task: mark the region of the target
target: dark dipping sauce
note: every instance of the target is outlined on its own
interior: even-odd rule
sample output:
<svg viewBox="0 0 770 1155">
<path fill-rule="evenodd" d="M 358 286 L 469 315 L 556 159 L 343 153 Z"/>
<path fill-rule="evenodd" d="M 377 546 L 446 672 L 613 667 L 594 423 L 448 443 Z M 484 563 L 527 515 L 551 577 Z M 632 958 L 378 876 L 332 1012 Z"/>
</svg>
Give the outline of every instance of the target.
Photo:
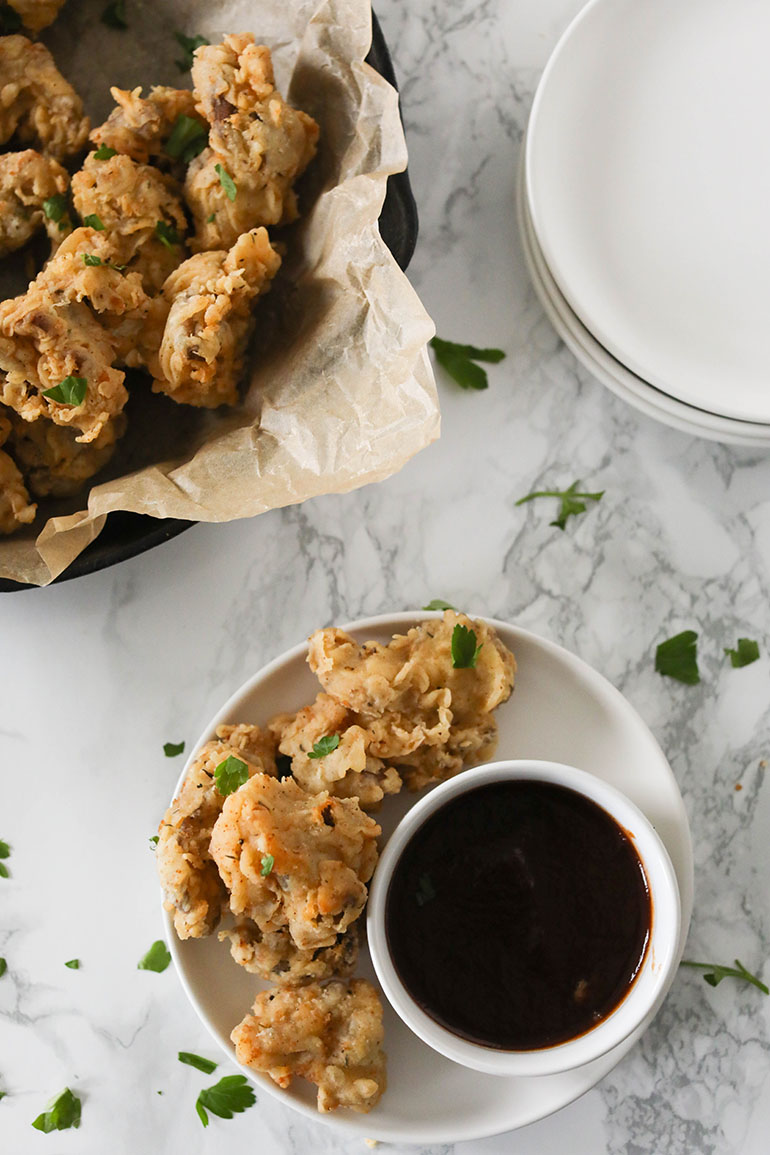
<svg viewBox="0 0 770 1155">
<path fill-rule="evenodd" d="M 499 1050 L 535 1050 L 579 1037 L 609 1015 L 626 996 L 644 960 L 652 923 L 652 905 L 644 868 L 627 833 L 600 806 L 572 790 L 541 781 L 517 780 L 479 787 L 452 800 L 425 821 L 407 845 L 395 869 L 386 898 L 385 927 L 390 956 L 405 987 L 429 1016 L 458 1036 Z"/>
</svg>

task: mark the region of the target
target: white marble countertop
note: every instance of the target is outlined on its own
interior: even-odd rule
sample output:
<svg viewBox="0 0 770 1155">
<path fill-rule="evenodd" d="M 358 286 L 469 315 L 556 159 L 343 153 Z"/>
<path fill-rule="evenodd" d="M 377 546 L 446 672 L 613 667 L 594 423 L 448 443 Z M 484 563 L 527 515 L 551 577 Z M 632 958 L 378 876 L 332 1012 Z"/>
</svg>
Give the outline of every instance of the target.
<svg viewBox="0 0 770 1155">
<path fill-rule="evenodd" d="M 201 1155 L 241 1147 L 268 1155 L 366 1150 L 260 1093 L 255 1109 L 203 1131 L 192 1107 L 199 1083 L 176 1059 L 176 1050 L 213 1051 L 171 968 L 161 975 L 136 971 L 136 960 L 161 932 L 157 881 L 149 842 L 180 768 L 161 753 L 164 740 L 193 740 L 218 705 L 254 670 L 319 625 L 422 604 L 439 595 L 474 612 L 511 620 L 571 648 L 619 687 L 648 722 L 671 761 L 692 821 L 697 898 L 687 954 L 730 962 L 736 956 L 768 979 L 770 791 L 764 768 L 770 741 L 770 457 L 681 436 L 626 407 L 580 369 L 552 331 L 529 285 L 515 225 L 514 186 L 521 139 L 535 84 L 552 45 L 581 0 L 381 1 L 378 8 L 400 78 L 422 234 L 409 274 L 444 337 L 505 348 L 508 359 L 491 369 L 487 393 L 464 393 L 442 376 L 443 438 L 386 483 L 234 524 L 199 526 L 148 554 L 90 578 L 0 599 L 2 816 L 0 836 L 12 845 L 11 879 L 1 881 L 0 953 L 9 963 L 0 985 L 0 1148 L 5 1153 Z M 599 1086 L 559 1114 L 515 1133 L 440 1151 L 525 1155 L 691 1155 L 765 1155 L 770 1131 L 770 998 L 729 980 L 712 990 L 695 972 L 681 972 L 662 1012 L 643 1040 Z M 543 505 L 514 506 L 532 488 L 566 485 L 578 478 L 607 495 L 562 534 Z M 655 643 L 688 626 L 700 631 L 701 685 L 685 687 L 653 673 Z M 84 1098 L 81 1129 L 42 1137 L 29 1123 L 65 1084 Z M 739 635 L 758 638 L 763 657 L 748 669 L 731 670 L 721 654 Z M 63 968 L 72 956 L 83 960 L 79 972 Z"/>
</svg>

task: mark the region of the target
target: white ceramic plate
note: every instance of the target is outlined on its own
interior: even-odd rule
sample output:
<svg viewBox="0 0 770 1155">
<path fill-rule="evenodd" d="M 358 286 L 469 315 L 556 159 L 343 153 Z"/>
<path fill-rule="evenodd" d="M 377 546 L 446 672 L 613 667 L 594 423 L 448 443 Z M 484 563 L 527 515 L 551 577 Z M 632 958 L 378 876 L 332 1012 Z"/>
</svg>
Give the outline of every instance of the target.
<svg viewBox="0 0 770 1155">
<path fill-rule="evenodd" d="M 770 40 L 770 6 L 760 0 L 591 0 L 563 35 L 545 70 L 533 106 L 527 145 L 528 196 L 536 235 L 551 271 L 569 303 L 588 328 L 615 357 L 644 380 L 691 405 L 743 420 L 770 422 L 768 294 L 770 159 L 762 128 L 770 97 L 767 45 Z"/>
<path fill-rule="evenodd" d="M 563 296 L 547 265 L 534 231 L 527 202 L 525 158 L 522 154 L 517 185 L 517 214 L 526 263 L 535 289 L 546 313 L 563 341 L 586 368 L 616 395 L 646 415 L 686 433 L 723 443 L 739 445 L 748 448 L 768 448 L 770 444 L 770 426 L 711 414 L 668 396 L 634 374 L 609 353 L 588 330 Z"/>
<path fill-rule="evenodd" d="M 627 701 L 604 678 L 566 650 L 503 622 L 493 622 L 505 644 L 513 650 L 518 664 L 515 693 L 497 713 L 500 729 L 498 758 L 534 758 L 565 762 L 589 771 L 615 785 L 642 809 L 663 838 L 677 875 L 682 904 L 681 954 L 692 910 L 693 860 L 686 814 L 673 774 L 651 733 Z M 592 1064 L 565 1074 L 523 1079 L 478 1074 L 444 1059 L 416 1038 L 388 1006 L 384 1007 L 389 1086 L 382 1100 L 368 1116 L 342 1112 L 320 1117 L 315 1110 L 315 1089 L 298 1078 L 287 1093 L 246 1068 L 241 1068 L 260 1088 L 310 1117 L 331 1123 L 348 1134 L 394 1142 L 437 1143 L 469 1140 L 517 1128 L 552 1113 L 592 1087 L 624 1056 L 647 1023 L 630 1039 Z M 177 941 L 170 918 L 166 917 L 168 943 L 185 991 L 204 1024 L 234 1062 L 236 1057 L 228 1036 L 264 985 L 231 960 L 227 946 L 216 939 Z M 198 746 L 224 721 L 263 723 L 275 712 L 300 708 L 313 698 L 319 686 L 305 663 L 306 645 L 299 645 L 268 665 L 236 692 L 203 732 Z M 386 640 L 431 615 L 421 611 L 368 619 L 345 627 L 360 639 Z M 386 837 L 415 797 L 406 794 L 387 801 L 378 817 Z M 357 973 L 374 980 L 373 970 L 364 950 Z"/>
</svg>

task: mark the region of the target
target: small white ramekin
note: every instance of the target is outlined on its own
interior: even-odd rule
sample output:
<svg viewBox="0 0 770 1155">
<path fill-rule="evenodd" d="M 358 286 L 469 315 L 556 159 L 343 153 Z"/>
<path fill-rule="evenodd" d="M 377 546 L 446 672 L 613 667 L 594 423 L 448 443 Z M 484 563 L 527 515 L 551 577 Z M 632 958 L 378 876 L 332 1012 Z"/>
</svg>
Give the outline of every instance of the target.
<svg viewBox="0 0 770 1155">
<path fill-rule="evenodd" d="M 605 1054 L 633 1033 L 646 1020 L 650 1020 L 661 1004 L 677 968 L 680 925 L 680 900 L 676 877 L 666 849 L 652 825 L 630 800 L 604 781 L 574 767 L 552 762 L 523 760 L 492 763 L 464 772 L 439 786 L 412 807 L 393 832 L 380 859 L 370 886 L 367 920 L 368 941 L 373 964 L 384 993 L 405 1024 L 429 1046 L 458 1064 L 490 1074 L 531 1076 L 551 1074 L 579 1067 Z M 401 981 L 390 956 L 385 929 L 385 911 L 387 895 L 394 869 L 409 841 L 426 820 L 450 800 L 479 787 L 510 780 L 537 780 L 572 789 L 602 807 L 629 835 L 646 872 L 652 903 L 652 933 L 641 969 L 623 1000 L 609 1016 L 578 1038 L 537 1050 L 507 1051 L 472 1043 L 441 1026 L 421 1008 Z"/>
</svg>

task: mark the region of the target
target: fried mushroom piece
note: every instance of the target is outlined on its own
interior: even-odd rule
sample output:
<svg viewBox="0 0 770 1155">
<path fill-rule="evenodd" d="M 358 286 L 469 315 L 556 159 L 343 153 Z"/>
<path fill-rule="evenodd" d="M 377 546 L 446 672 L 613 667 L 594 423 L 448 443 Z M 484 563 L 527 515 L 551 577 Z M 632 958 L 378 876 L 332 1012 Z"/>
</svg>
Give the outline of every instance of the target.
<svg viewBox="0 0 770 1155">
<path fill-rule="evenodd" d="M 195 237 L 191 244 L 193 251 L 229 248 L 240 234 L 257 227 L 288 223 L 298 216 L 296 197 L 292 186 L 315 155 L 319 129 L 313 118 L 287 104 L 274 86 L 274 75 L 269 48 L 255 45 L 252 34 L 227 35 L 221 44 L 201 47 L 195 52 L 192 73 L 199 110 L 210 124 L 209 147 L 190 163 L 185 184 L 185 195 L 195 221 Z M 226 178 L 220 178 L 223 171 L 235 185 L 235 196 Z"/>
<path fill-rule="evenodd" d="M 97 146 L 107 146 L 141 164 L 148 164 L 151 159 L 156 162 L 170 162 L 165 147 L 177 119 L 182 115 L 200 122 L 208 131 L 208 124 L 196 109 L 195 96 L 190 90 L 153 85 L 147 98 L 141 96 L 141 86 L 129 91 L 111 87 L 110 92 L 117 105 L 105 122 L 92 130 L 90 140 Z"/>
<path fill-rule="evenodd" d="M 25 245 L 37 231 L 45 227 L 53 241 L 58 241 L 58 236 L 67 226 L 60 230 L 61 219 L 57 222 L 44 212 L 44 203 L 55 197 L 63 197 L 69 186 L 69 175 L 57 161 L 32 149 L 0 155 L 0 258 Z"/>
<path fill-rule="evenodd" d="M 123 373 L 111 366 L 116 353 L 113 341 L 84 302 L 58 303 L 46 289 L 33 283 L 26 294 L 0 303 L 0 402 L 12 408 L 27 422 L 46 416 L 56 423 L 78 430 L 77 442 L 88 443 L 96 440 L 108 421 L 122 411 L 127 399 Z M 69 377 L 86 379 L 86 392 L 81 404 L 71 404 L 43 395 Z"/>
<path fill-rule="evenodd" d="M 165 393 L 177 402 L 205 408 L 236 404 L 244 354 L 254 323 L 252 308 L 257 297 L 267 292 L 282 260 L 272 247 L 266 229 L 259 228 L 240 236 L 230 251 L 200 253 L 188 259 L 169 276 L 162 289 L 163 309 L 159 304 L 154 308 L 144 341 L 148 347 L 147 364 L 154 377 L 153 391 Z M 163 329 L 156 357 L 151 351 L 162 323 Z"/>
<path fill-rule="evenodd" d="M 0 36 L 0 143 L 6 143 L 15 133 L 23 144 L 37 144 L 43 152 L 60 160 L 77 153 L 85 144 L 89 130 L 88 118 L 84 117 L 82 100 L 59 72 L 48 49 L 40 42 L 33 43 L 22 35 Z"/>
<path fill-rule="evenodd" d="M 0 450 L 0 534 L 10 535 L 22 527 L 33 522 L 36 514 L 36 505 L 30 503 L 29 496 L 22 475 L 12 459 L 4 451 Z"/>
<path fill-rule="evenodd" d="M 73 202 L 81 219 L 93 214 L 99 217 L 117 253 L 116 262 L 141 275 L 147 294 L 157 293 L 168 276 L 185 257 L 184 236 L 187 230 L 187 219 L 182 206 L 178 184 L 169 176 L 148 165 L 139 164 L 127 156 L 118 155 L 99 161 L 93 151 L 72 179 Z"/>
<path fill-rule="evenodd" d="M 275 773 L 274 740 L 257 726 L 240 724 L 218 726 L 216 738 L 204 744 L 196 755 L 180 791 L 160 824 L 156 853 L 157 867 L 164 894 L 164 908 L 173 914 L 174 926 L 180 939 L 205 937 L 214 930 L 227 903 L 227 893 L 209 850 L 212 829 L 220 815 L 225 798 L 219 791 L 214 775 L 216 768 L 231 755 L 245 764 L 249 774 L 264 777 Z"/>
<path fill-rule="evenodd" d="M 30 491 L 37 497 L 64 497 L 73 495 L 109 462 L 114 452 L 117 439 L 124 433 L 125 419 L 123 413 L 108 421 L 94 441 L 84 444 L 78 442 L 74 430 L 63 427 L 43 417 L 28 423 L 14 414 L 11 418 L 12 430 L 9 440 L 9 446 L 23 472 Z"/>
<path fill-rule="evenodd" d="M 279 740 L 279 752 L 291 758 L 292 774 L 306 792 L 315 793 L 324 790 L 337 797 L 356 797 L 364 810 L 378 807 L 385 795 L 398 793 L 402 783 L 398 772 L 370 753 L 372 733 L 357 722 L 357 716 L 329 695 L 321 692 L 312 704 L 293 714 L 276 715 L 267 725 Z M 314 757 L 314 746 L 322 737 L 339 735 L 338 747 L 322 757 Z"/>
<path fill-rule="evenodd" d="M 211 836 L 210 853 L 230 894 L 230 908 L 235 915 L 252 919 L 265 932 L 287 926 L 295 944 L 304 951 L 332 945 L 362 913 L 367 897 L 366 885 L 373 872 L 378 854 L 376 840 L 381 828 L 361 810 L 356 800 L 331 798 L 326 791 L 310 796 L 291 778 L 277 780 L 258 773 L 227 798 Z"/>
<path fill-rule="evenodd" d="M 33 33 L 37 33 L 52 24 L 66 0 L 6 0 L 7 5 L 17 13 L 23 26 Z"/>
<path fill-rule="evenodd" d="M 327 979 L 331 977 L 345 977 L 351 975 L 358 957 L 358 930 L 355 924 L 338 937 L 332 946 L 311 950 L 301 950 L 294 944 L 287 927 L 275 931 L 263 932 L 252 920 L 244 920 L 231 929 L 220 930 L 219 941 L 229 940 L 231 957 L 249 972 L 280 985 L 301 985 L 308 982 Z"/>
<path fill-rule="evenodd" d="M 63 241 L 34 282 L 34 286 L 49 293 L 55 301 L 78 302 L 88 300 L 95 312 L 120 315 L 126 312 L 147 308 L 149 304 L 139 273 L 117 267 L 120 251 L 113 235 L 106 231 L 84 226 L 76 229 Z"/>
<path fill-rule="evenodd" d="M 386 1088 L 385 1056 L 383 1050 L 382 1006 L 376 989 L 366 980 L 354 979 L 347 983 L 335 979 L 324 986 L 316 982 L 302 987 L 261 992 L 256 998 L 252 1012 L 231 1033 L 238 1061 L 256 1071 L 266 1073 L 279 1087 L 288 1088 L 294 1076 L 302 1076 L 316 1085 L 318 1111 L 325 1113 L 343 1106 L 364 1114 L 374 1107 Z"/>
</svg>

